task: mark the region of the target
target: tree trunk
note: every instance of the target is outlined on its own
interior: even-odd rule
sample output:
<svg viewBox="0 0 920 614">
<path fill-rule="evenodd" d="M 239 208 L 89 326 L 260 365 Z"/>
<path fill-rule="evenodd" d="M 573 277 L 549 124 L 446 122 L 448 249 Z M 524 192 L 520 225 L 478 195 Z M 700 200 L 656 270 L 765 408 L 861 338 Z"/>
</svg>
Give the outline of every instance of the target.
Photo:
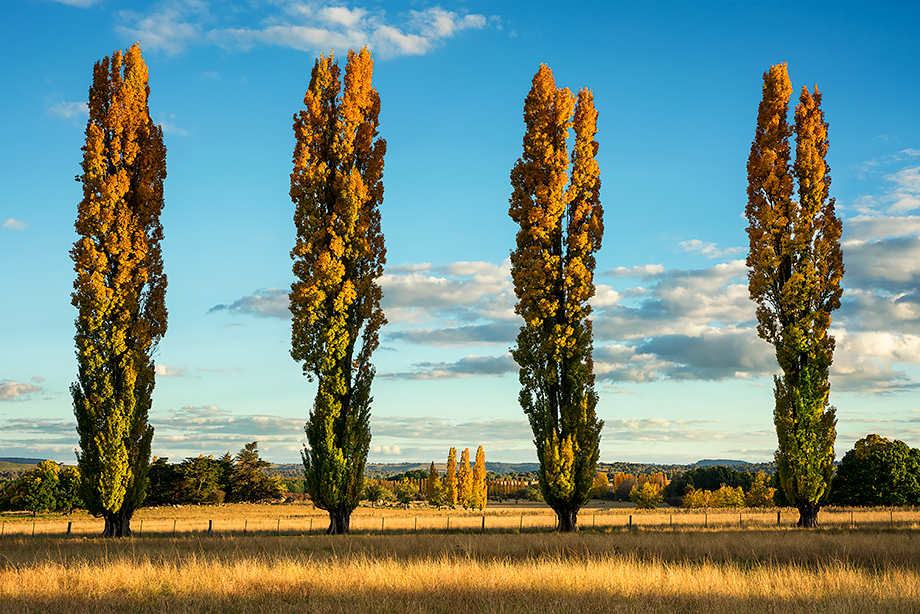
<svg viewBox="0 0 920 614">
<path fill-rule="evenodd" d="M 123 511 L 105 515 L 105 525 L 102 537 L 131 537 L 131 532 L 130 525 L 131 515 Z"/>
<path fill-rule="evenodd" d="M 820 506 L 816 504 L 805 504 L 797 506 L 801 516 L 800 517 L 797 523 L 797 527 L 804 528 L 813 528 L 817 526 L 817 518 Z"/>
<path fill-rule="evenodd" d="M 339 509 L 329 510 L 330 524 L 326 533 L 329 535 L 349 534 L 350 516 L 352 510 L 345 508 L 337 508 Z"/>
<path fill-rule="evenodd" d="M 559 532 L 577 532 L 577 518 L 578 508 L 560 507 L 554 510 L 557 515 L 557 526 L 556 530 Z"/>
</svg>

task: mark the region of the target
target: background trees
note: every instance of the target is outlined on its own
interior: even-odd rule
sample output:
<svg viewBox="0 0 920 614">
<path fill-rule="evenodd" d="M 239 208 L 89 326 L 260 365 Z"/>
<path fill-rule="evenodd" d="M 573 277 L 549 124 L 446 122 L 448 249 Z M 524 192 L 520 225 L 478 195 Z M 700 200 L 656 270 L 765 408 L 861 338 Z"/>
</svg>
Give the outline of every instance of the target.
<svg viewBox="0 0 920 614">
<path fill-rule="evenodd" d="M 154 350 L 167 329 L 166 286 L 160 243 L 164 235 L 159 217 L 164 205 L 163 184 L 166 174 L 166 153 L 161 128 L 151 122 L 148 105 L 148 72 L 137 43 L 125 53 L 117 51 L 94 66 L 82 167 L 83 198 L 79 205 L 75 227 L 78 237 L 71 252 L 76 278 L 71 302 L 78 310 L 75 339 L 79 378 L 71 388 L 80 444 L 79 459 L 85 506 L 93 515 L 105 517 L 104 536 L 130 536 L 130 518 L 143 501 L 153 432 L 147 421 L 155 379 Z"/>
<path fill-rule="evenodd" d="M 603 423 L 596 418 L 592 352 L 593 338 L 588 300 L 594 295 L 594 253 L 600 248 L 603 231 L 603 212 L 599 199 L 600 180 L 597 162 L 596 119 L 592 92 L 582 88 L 576 101 L 568 89 L 557 89 L 551 70 L 544 63 L 534 77 L 524 107 L 525 132 L 522 155 L 511 172 L 512 193 L 509 214 L 520 227 L 511 257 L 513 282 L 518 300 L 515 311 L 525 320 L 511 354 L 520 366 L 519 377 L 522 388 L 518 399 L 532 426 L 540 465 L 539 482 L 546 501 L 558 515 L 560 531 L 577 531 L 577 512 L 590 498 Z M 575 135 L 570 181 L 567 142 L 569 128 L 573 128 Z"/>
<path fill-rule="evenodd" d="M 830 502 L 839 505 L 875 506 L 893 506 L 920 505 L 920 450 L 908 447 L 902 440 L 891 441 L 873 433 L 856 442 L 853 449 L 846 453 L 837 468 L 833 481 L 833 488 L 830 494 Z"/>
<path fill-rule="evenodd" d="M 776 458 L 780 483 L 788 500 L 800 510 L 799 526 L 815 526 L 820 503 L 829 486 L 834 457 L 835 409 L 828 404 L 830 386 L 828 378 L 834 347 L 834 338 L 828 334 L 832 311 L 840 306 L 840 284 L 844 271 L 840 245 L 841 223 L 835 214 L 833 198 L 828 198 L 831 179 L 825 156 L 828 149 L 827 127 L 821 107 L 821 93 L 803 88 L 795 114 L 796 160 L 791 169 L 789 141 L 792 131 L 786 120 L 791 89 L 786 64 L 779 64 L 764 74 L 763 97 L 759 107 L 756 132 L 748 162 L 748 200 L 746 211 L 750 249 L 747 259 L 750 297 L 757 305 L 758 334 L 775 346 L 777 360 L 784 374 L 775 377 L 775 421 L 778 443 Z M 798 185 L 798 200 L 793 199 L 793 183 Z"/>
<path fill-rule="evenodd" d="M 330 512 L 329 534 L 348 533 L 350 515 L 360 500 L 370 439 L 370 387 L 376 371 L 369 359 L 378 345 L 378 330 L 386 322 L 380 303 L 382 292 L 375 280 L 384 272 L 385 251 L 379 211 L 383 198 L 382 174 L 386 142 L 378 136 L 379 96 L 372 85 L 373 61 L 366 47 L 357 53 L 349 50 L 344 89 L 340 86 L 339 69 L 333 55 L 316 59 L 304 101 L 305 109 L 294 116 L 295 144 L 290 194 L 295 206 L 296 243 L 291 253 L 295 278 L 290 296 L 292 317 L 292 357 L 302 363 L 304 374 L 319 381 L 316 397 L 305 429 L 309 445 L 303 452 L 306 488 L 317 506 Z"/>
</svg>

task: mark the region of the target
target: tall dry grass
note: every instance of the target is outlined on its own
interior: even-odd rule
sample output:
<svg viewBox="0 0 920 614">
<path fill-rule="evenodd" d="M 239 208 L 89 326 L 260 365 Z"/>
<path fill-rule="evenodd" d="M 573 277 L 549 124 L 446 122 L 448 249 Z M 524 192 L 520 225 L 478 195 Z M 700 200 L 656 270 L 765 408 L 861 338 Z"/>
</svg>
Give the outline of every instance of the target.
<svg viewBox="0 0 920 614">
<path fill-rule="evenodd" d="M 755 614 L 761 612 L 920 612 L 920 535 L 915 531 L 781 531 L 622 532 L 607 534 L 468 534 L 313 536 L 305 537 L 231 536 L 209 539 L 191 536 L 110 541 L 98 539 L 7 539 L 0 543 L 0 612 L 447 612 L 460 614 L 476 612 L 691 612 Z"/>
</svg>

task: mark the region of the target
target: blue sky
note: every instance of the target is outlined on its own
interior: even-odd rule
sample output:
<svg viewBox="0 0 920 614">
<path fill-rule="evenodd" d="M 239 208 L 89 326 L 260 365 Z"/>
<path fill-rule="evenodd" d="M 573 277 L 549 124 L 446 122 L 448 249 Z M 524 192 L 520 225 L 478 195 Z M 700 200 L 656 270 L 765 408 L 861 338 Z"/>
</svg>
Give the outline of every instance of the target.
<svg viewBox="0 0 920 614">
<path fill-rule="evenodd" d="M 0 456 L 44 457 L 72 462 L 77 441 L 68 387 L 75 378 L 71 260 L 86 102 L 94 62 L 139 40 L 150 71 L 150 114 L 164 129 L 168 155 L 164 250 L 170 327 L 157 355 L 153 453 L 172 458 L 237 450 L 256 439 L 266 459 L 297 462 L 314 389 L 291 358 L 286 291 L 292 281 L 293 207 L 288 194 L 293 146 L 292 116 L 300 109 L 314 58 L 333 49 L 343 63 L 348 49 L 368 44 L 376 57 L 374 81 L 382 99 L 381 134 L 388 142 L 382 215 L 388 253 L 384 307 L 390 321 L 376 356 L 371 462 L 442 461 L 449 446 L 484 446 L 489 460 L 535 461 L 531 432 L 518 405 L 516 369 L 508 353 L 518 327 L 507 259 L 517 230 L 507 215 L 510 170 L 521 153 L 523 101 L 541 61 L 552 67 L 559 86 L 594 89 L 606 232 L 596 268 L 595 353 L 603 461 L 692 462 L 703 457 L 769 461 L 776 445 L 772 421 L 773 348 L 757 338 L 746 287 L 746 162 L 753 136 L 764 70 L 785 60 L 796 92 L 818 83 L 830 127 L 832 192 L 844 222 L 845 296 L 832 326 L 838 344 L 832 371 L 832 401 L 838 409 L 838 457 L 869 432 L 920 445 L 920 7 L 911 2 L 383 2 L 221 1 L 6 0 L 0 8 L 0 260 Z"/>
</svg>

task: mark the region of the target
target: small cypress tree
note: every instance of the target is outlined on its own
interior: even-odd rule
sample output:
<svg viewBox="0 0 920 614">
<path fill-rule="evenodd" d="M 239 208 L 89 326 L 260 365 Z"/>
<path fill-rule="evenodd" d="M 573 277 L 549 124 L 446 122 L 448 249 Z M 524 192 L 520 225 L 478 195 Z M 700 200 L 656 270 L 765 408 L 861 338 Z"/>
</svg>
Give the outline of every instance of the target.
<svg viewBox="0 0 920 614">
<path fill-rule="evenodd" d="M 438 486 L 440 486 L 440 478 L 434 462 L 432 460 L 429 470 L 426 495 L 427 500 L 431 501 L 435 496 Z"/>
</svg>

